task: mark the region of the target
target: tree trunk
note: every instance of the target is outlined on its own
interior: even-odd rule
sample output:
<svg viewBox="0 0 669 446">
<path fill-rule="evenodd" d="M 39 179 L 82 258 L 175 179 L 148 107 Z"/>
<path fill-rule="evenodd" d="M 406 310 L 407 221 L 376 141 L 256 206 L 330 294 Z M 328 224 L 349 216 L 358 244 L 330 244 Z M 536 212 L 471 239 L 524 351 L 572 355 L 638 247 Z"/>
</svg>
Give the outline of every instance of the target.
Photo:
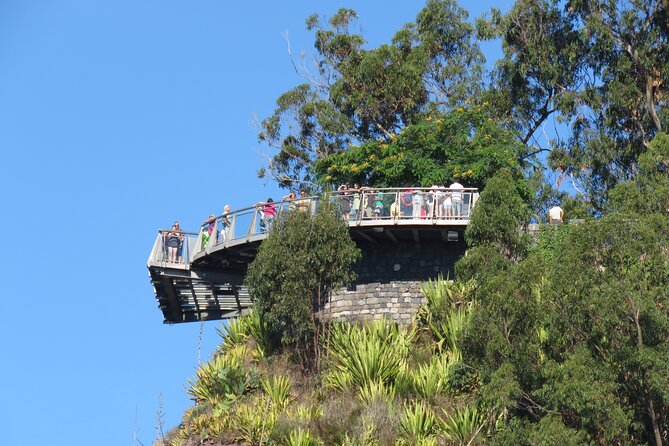
<svg viewBox="0 0 669 446">
<path fill-rule="evenodd" d="M 661 434 L 659 428 L 652 398 L 652 390 L 648 384 L 648 382 L 645 371 L 643 371 L 641 382 L 643 389 L 643 394 L 645 399 L 646 407 L 653 431 L 656 446 L 663 446 Z M 636 326 L 637 336 L 637 346 L 639 349 L 643 348 L 643 343 L 642 330 L 639 321 L 639 310 L 630 299 L 630 303 L 632 310 L 632 315 Z"/>
</svg>

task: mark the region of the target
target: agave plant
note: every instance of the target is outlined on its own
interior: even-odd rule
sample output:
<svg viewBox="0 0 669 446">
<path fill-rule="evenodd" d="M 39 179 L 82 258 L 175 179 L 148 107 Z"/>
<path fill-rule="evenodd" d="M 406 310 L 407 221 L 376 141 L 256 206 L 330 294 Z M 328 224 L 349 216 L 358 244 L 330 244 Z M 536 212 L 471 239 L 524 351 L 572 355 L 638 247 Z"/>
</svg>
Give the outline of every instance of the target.
<svg viewBox="0 0 669 446">
<path fill-rule="evenodd" d="M 240 357 L 236 356 L 218 355 L 212 359 L 202 364 L 197 371 L 197 375 L 195 379 L 188 379 L 189 387 L 187 391 L 197 403 L 207 402 L 213 405 L 217 404 L 222 400 L 234 400 L 250 389 L 252 376 L 250 371 L 246 370 Z"/>
<path fill-rule="evenodd" d="M 261 384 L 263 389 L 270 400 L 270 404 L 275 408 L 281 411 L 285 410 L 292 400 L 290 395 L 291 383 L 287 377 L 279 375 L 276 375 L 271 378 L 266 378 L 261 380 Z"/>
<path fill-rule="evenodd" d="M 265 320 L 261 318 L 258 312 L 254 311 L 249 311 L 243 318 L 246 328 L 246 332 L 255 340 L 256 346 L 256 355 L 257 359 L 266 357 L 272 351 L 273 343 Z"/>
<path fill-rule="evenodd" d="M 399 374 L 406 366 L 406 360 L 409 353 L 413 334 L 397 327 L 388 328 L 386 320 L 380 320 L 366 327 L 361 327 L 346 323 L 333 325 L 330 336 L 329 351 L 333 365 L 332 369 L 325 379 L 326 385 L 341 390 L 368 387 L 381 383 L 385 385 L 392 384 Z"/>
<path fill-rule="evenodd" d="M 435 280 L 429 279 L 428 281 L 421 284 L 421 291 L 425 297 L 428 309 L 433 311 L 450 307 L 455 308 L 470 303 L 474 300 L 473 297 L 477 287 L 476 281 L 472 279 L 466 282 L 449 280 L 447 276 L 446 280 L 441 275 Z"/>
<path fill-rule="evenodd" d="M 358 389 L 358 396 L 360 400 L 366 403 L 371 403 L 379 401 L 392 401 L 395 397 L 395 386 L 392 384 L 385 384 L 380 381 L 375 382 L 368 382 Z"/>
<path fill-rule="evenodd" d="M 471 314 L 471 305 L 456 307 L 442 319 L 429 322 L 429 327 L 433 335 L 437 341 L 438 351 L 449 351 L 454 352 L 459 350 L 459 339 L 463 329 L 469 322 Z"/>
<path fill-rule="evenodd" d="M 456 356 L 449 354 L 443 354 L 439 356 L 433 356 L 429 364 L 425 364 L 419 365 L 418 369 L 411 372 L 413 390 L 417 394 L 426 399 L 430 399 L 444 392 L 448 389 L 448 378 L 450 369 L 457 361 L 455 360 Z"/>
<path fill-rule="evenodd" d="M 445 437 L 458 445 L 464 446 L 472 444 L 476 437 L 481 433 L 486 422 L 485 414 L 474 407 L 465 406 L 464 408 L 457 408 L 451 413 L 444 411 L 445 417 L 438 421 L 440 429 L 443 431 Z"/>
<path fill-rule="evenodd" d="M 323 412 L 321 408 L 317 406 L 306 406 L 302 404 L 296 404 L 289 410 L 289 415 L 296 420 L 302 422 L 309 422 L 321 418 L 323 414 Z"/>
<path fill-rule="evenodd" d="M 425 403 L 418 401 L 413 404 L 405 405 L 404 411 L 400 419 L 399 428 L 402 435 L 405 439 L 414 442 L 428 438 L 433 436 L 436 427 L 435 418 L 431 410 Z"/>
<path fill-rule="evenodd" d="M 292 431 L 286 440 L 286 446 L 317 446 L 324 445 L 322 441 L 316 437 L 312 436 L 309 430 L 299 428 Z"/>
<path fill-rule="evenodd" d="M 216 328 L 217 332 L 222 339 L 222 343 L 218 346 L 221 352 L 226 352 L 236 346 L 243 345 L 245 342 L 247 337 L 246 328 L 246 324 L 242 317 L 230 320 L 220 328 Z"/>
<path fill-rule="evenodd" d="M 261 399 L 254 399 L 248 404 L 244 404 L 237 406 L 235 415 L 237 426 L 241 434 L 240 439 L 250 444 L 257 444 L 263 441 L 268 435 L 274 427 L 278 418 L 278 411 L 272 409 L 268 402 Z"/>
</svg>

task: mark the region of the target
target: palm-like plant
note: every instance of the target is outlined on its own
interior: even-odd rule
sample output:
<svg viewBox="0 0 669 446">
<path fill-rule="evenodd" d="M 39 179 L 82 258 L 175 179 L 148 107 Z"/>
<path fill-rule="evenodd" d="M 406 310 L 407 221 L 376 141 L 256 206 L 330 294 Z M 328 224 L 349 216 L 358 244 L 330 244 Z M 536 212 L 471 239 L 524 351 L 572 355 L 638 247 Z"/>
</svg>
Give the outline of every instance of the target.
<svg viewBox="0 0 669 446">
<path fill-rule="evenodd" d="M 400 418 L 400 422 L 399 426 L 402 436 L 407 440 L 414 442 L 432 437 L 436 428 L 435 418 L 431 410 L 425 403 L 418 401 L 413 404 L 405 405 L 404 411 Z"/>
<path fill-rule="evenodd" d="M 455 352 L 459 350 L 459 340 L 461 331 L 465 328 L 469 321 L 471 316 L 471 305 L 457 307 L 449 312 L 443 319 L 430 321 L 428 325 L 433 335 L 437 341 L 438 351 L 448 351 Z"/>
<path fill-rule="evenodd" d="M 392 401 L 395 396 L 395 386 L 392 384 L 385 384 L 380 381 L 376 382 L 368 382 L 358 389 L 358 396 L 360 400 L 366 403 L 371 403 L 379 401 Z"/>
<path fill-rule="evenodd" d="M 438 356 L 433 356 L 429 364 L 421 364 L 418 368 L 411 373 L 413 389 L 415 393 L 426 399 L 431 399 L 445 392 L 449 387 L 449 374 L 451 367 L 461 359 L 458 355 L 448 354 L 443 354 Z"/>
<path fill-rule="evenodd" d="M 217 355 L 212 359 L 202 364 L 196 373 L 196 379 L 188 379 L 189 385 L 187 391 L 197 403 L 208 402 L 215 406 L 223 400 L 231 401 L 237 398 L 250 389 L 251 377 L 251 372 L 245 369 L 241 358 L 237 356 L 221 355 Z"/>
<path fill-rule="evenodd" d="M 473 442 L 483 429 L 486 422 L 486 417 L 483 412 L 474 407 L 465 406 L 464 408 L 457 408 L 451 413 L 444 411 L 444 417 L 438 421 L 439 426 L 446 438 L 455 443 L 462 446 L 473 444 Z"/>
<path fill-rule="evenodd" d="M 279 375 L 276 375 L 271 378 L 265 378 L 260 381 L 263 389 L 269 398 L 272 406 L 281 411 L 285 410 L 292 400 L 290 395 L 291 383 L 287 377 Z"/>
<path fill-rule="evenodd" d="M 386 386 L 392 384 L 400 373 L 406 366 L 406 361 L 414 334 L 396 326 L 388 328 L 389 323 L 384 319 L 373 323 L 366 327 L 361 327 L 346 323 L 334 325 L 331 331 L 329 342 L 329 352 L 334 367 L 324 380 L 328 386 L 342 390 L 368 387 L 368 391 L 380 383 Z"/>
<path fill-rule="evenodd" d="M 251 336 L 255 340 L 257 357 L 262 358 L 266 356 L 272 351 L 273 344 L 271 336 L 265 320 L 261 318 L 259 313 L 255 311 L 251 311 L 243 316 L 247 334 Z"/>
<path fill-rule="evenodd" d="M 286 446 L 317 446 L 324 445 L 322 441 L 316 437 L 312 436 L 309 430 L 305 430 L 299 428 L 292 431 L 286 440 Z"/>
<path fill-rule="evenodd" d="M 226 352 L 236 346 L 244 344 L 247 336 L 246 329 L 246 324 L 242 315 L 242 317 L 230 320 L 220 328 L 216 328 L 217 332 L 222 339 L 222 343 L 218 346 L 221 352 Z"/>
<path fill-rule="evenodd" d="M 272 408 L 261 399 L 253 399 L 250 403 L 237 406 L 235 414 L 237 425 L 241 433 L 241 440 L 245 441 L 249 444 L 258 444 L 263 440 L 274 427 L 278 418 L 278 411 Z"/>
</svg>

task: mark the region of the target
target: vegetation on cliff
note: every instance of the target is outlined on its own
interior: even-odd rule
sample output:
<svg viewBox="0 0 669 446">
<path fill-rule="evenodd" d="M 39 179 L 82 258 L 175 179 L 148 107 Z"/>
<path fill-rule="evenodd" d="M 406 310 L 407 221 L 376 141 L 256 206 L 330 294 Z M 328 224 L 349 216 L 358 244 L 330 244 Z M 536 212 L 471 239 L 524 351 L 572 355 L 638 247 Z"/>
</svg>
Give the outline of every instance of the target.
<svg viewBox="0 0 669 446">
<path fill-rule="evenodd" d="M 643 171 L 635 181 L 621 183 L 612 194 L 611 211 L 602 217 L 576 225 L 542 227 L 538 242 L 531 244 L 516 231 L 529 214 L 510 173 L 502 170 L 490 180 L 468 230 L 469 254 L 457 263 L 455 281 L 442 278 L 422 284 L 426 302 L 409 326 L 402 327 L 383 319 L 357 325 L 345 323 L 321 324 L 318 340 L 321 351 L 321 363 L 295 361 L 298 344 L 282 344 L 257 311 L 233 321 L 221 331 L 223 341 L 217 354 L 199 369 L 188 390 L 197 404 L 184 415 L 183 426 L 168 439 L 172 445 L 193 444 L 206 439 L 214 444 L 339 445 L 412 445 L 665 444 L 669 430 L 669 296 L 669 218 L 666 210 L 656 206 L 635 207 L 635 192 L 651 185 L 660 192 L 669 189 L 669 139 L 661 136 L 651 143 Z M 514 218 L 494 218 L 502 207 Z M 285 246 L 274 244 L 278 256 L 285 254 Z"/>
<path fill-rule="evenodd" d="M 429 0 L 415 19 L 396 33 L 391 43 L 368 49 L 362 36 L 349 31 L 357 13 L 343 8 L 327 21 L 313 15 L 306 24 L 315 34 L 317 71 L 303 73 L 310 80 L 280 96 L 275 113 L 263 121 L 259 139 L 275 150 L 267 171 L 284 186 L 330 187 L 338 181 L 373 186 L 443 182 L 458 177 L 483 189 L 466 233 L 469 253 L 457 263 L 454 282 L 443 278 L 423 284 L 426 304 L 407 328 L 382 320 L 359 325 L 320 322 L 315 311 L 328 288 L 347 281 L 357 254 L 336 221 L 317 221 L 297 212 L 289 216 L 266 241 L 248 279 L 257 290 L 258 309 L 223 328 L 220 350 L 198 370 L 188 389 L 196 404 L 184 414 L 182 425 L 165 440 L 172 445 L 197 444 L 205 440 L 215 444 L 338 445 L 553 445 L 666 444 L 669 440 L 669 137 L 666 133 L 669 66 L 667 2 L 517 0 L 506 15 L 495 10 L 473 23 L 453 0 Z M 585 219 L 577 225 L 543 227 L 534 244 L 519 229 L 532 220 L 541 221 L 548 203 L 561 198 L 567 217 Z M 500 37 L 504 53 L 491 72 L 486 72 L 479 42 Z M 559 183 L 570 180 L 574 194 L 558 191 L 542 177 L 549 168 Z M 560 125 L 554 132 L 544 133 L 548 122 Z"/>
</svg>

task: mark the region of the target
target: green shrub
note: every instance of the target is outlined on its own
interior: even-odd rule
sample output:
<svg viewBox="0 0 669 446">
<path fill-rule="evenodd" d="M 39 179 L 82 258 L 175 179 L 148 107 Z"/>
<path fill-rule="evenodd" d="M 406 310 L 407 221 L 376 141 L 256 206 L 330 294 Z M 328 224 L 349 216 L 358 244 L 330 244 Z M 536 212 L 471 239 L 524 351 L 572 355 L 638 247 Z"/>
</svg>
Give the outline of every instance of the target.
<svg viewBox="0 0 669 446">
<path fill-rule="evenodd" d="M 321 440 L 311 435 L 310 431 L 301 429 L 297 429 L 292 431 L 286 440 L 284 444 L 287 446 L 319 446 L 324 444 Z"/>
<path fill-rule="evenodd" d="M 400 422 L 399 426 L 402 437 L 413 444 L 417 441 L 425 439 L 433 436 L 436 427 L 435 418 L 431 410 L 425 403 L 419 401 L 405 406 L 404 411 L 400 418 Z"/>
<path fill-rule="evenodd" d="M 485 414 L 474 407 L 465 406 L 464 408 L 456 408 L 450 413 L 444 411 L 445 417 L 438 420 L 439 426 L 446 438 L 460 446 L 474 444 L 474 440 L 477 436 L 481 436 L 482 429 L 486 421 Z"/>
<path fill-rule="evenodd" d="M 207 402 L 214 405 L 222 401 L 233 401 L 255 386 L 256 377 L 254 371 L 244 367 L 242 359 L 238 356 L 218 355 L 201 365 L 194 380 L 189 379 L 189 387 L 187 391 L 197 403 Z"/>
<path fill-rule="evenodd" d="M 280 375 L 276 375 L 271 378 L 266 378 L 261 380 L 261 384 L 264 391 L 269 398 L 272 406 L 281 411 L 285 410 L 292 400 L 290 395 L 291 383 L 287 377 Z"/>
<path fill-rule="evenodd" d="M 363 327 L 346 323 L 334 324 L 330 333 L 328 350 L 332 364 L 332 368 L 324 377 L 324 385 L 343 391 L 366 388 L 365 392 L 379 390 L 379 382 L 389 391 L 402 370 L 406 369 L 407 361 L 415 333 L 401 328 L 396 324 L 388 322 L 384 318 Z"/>
</svg>

